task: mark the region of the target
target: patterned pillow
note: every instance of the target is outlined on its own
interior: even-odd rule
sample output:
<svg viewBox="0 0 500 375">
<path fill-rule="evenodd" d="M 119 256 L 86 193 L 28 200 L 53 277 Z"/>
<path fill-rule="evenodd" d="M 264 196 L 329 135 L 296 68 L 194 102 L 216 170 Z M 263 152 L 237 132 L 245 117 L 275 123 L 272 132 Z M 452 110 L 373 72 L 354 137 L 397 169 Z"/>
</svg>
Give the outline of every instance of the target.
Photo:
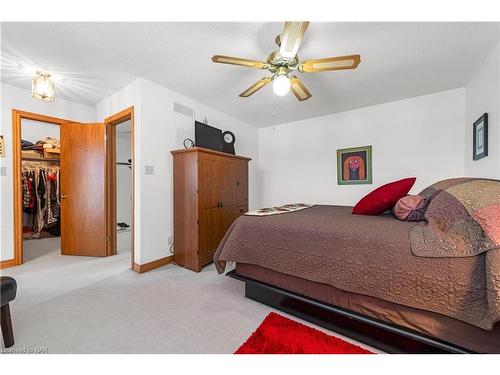
<svg viewBox="0 0 500 375">
<path fill-rule="evenodd" d="M 407 196 L 400 198 L 394 207 L 392 211 L 395 216 L 400 220 L 405 221 L 410 221 L 415 222 L 424 220 L 426 210 L 428 206 L 429 202 L 424 196 L 418 195 L 407 195 Z"/>
</svg>

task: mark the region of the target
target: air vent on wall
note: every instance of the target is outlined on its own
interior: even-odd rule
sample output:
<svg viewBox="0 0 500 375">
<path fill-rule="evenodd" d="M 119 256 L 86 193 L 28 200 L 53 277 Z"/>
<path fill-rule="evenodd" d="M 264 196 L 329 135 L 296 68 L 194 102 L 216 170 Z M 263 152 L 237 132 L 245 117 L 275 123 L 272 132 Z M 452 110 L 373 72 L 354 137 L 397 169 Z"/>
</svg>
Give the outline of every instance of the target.
<svg viewBox="0 0 500 375">
<path fill-rule="evenodd" d="M 180 114 L 187 116 L 191 118 L 194 118 L 194 113 L 193 109 L 176 102 L 173 102 L 173 111 Z"/>
</svg>

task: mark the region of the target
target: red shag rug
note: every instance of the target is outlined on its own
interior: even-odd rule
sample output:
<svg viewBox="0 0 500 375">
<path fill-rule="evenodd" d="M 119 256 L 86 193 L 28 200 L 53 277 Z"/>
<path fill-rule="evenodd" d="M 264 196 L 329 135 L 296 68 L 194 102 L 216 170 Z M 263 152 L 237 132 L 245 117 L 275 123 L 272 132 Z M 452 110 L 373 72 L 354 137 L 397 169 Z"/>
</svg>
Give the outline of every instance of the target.
<svg viewBox="0 0 500 375">
<path fill-rule="evenodd" d="M 318 330 L 287 318 L 273 312 L 271 312 L 251 336 L 234 354 L 373 354 L 372 352 L 333 336 L 328 335 Z"/>
</svg>

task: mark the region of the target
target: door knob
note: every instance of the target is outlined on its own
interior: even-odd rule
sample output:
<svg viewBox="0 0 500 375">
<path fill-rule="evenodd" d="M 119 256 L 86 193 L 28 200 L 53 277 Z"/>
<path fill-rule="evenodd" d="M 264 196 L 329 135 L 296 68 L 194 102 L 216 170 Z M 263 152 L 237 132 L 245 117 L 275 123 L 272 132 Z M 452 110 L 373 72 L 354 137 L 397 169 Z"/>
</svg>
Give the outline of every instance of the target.
<svg viewBox="0 0 500 375">
<path fill-rule="evenodd" d="M 62 194 L 60 196 L 62 199 L 67 198 L 68 195 Z"/>
</svg>

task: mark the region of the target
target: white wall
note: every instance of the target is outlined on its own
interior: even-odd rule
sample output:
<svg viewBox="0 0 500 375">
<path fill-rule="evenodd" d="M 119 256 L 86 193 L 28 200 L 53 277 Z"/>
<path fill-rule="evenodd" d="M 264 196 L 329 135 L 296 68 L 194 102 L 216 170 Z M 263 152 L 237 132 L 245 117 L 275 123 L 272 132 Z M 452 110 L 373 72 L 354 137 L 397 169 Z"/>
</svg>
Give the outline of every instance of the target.
<svg viewBox="0 0 500 375">
<path fill-rule="evenodd" d="M 411 176 L 418 177 L 412 192 L 416 193 L 433 182 L 449 177 L 464 176 L 464 137 L 463 128 L 465 113 L 465 89 L 447 91 L 316 118 L 260 129 L 259 134 L 260 143 L 259 158 L 260 181 L 262 192 L 262 203 L 266 206 L 297 202 L 352 205 L 374 188 L 390 181 Z M 337 185 L 336 152 L 338 148 L 373 145 L 373 185 Z"/>
<path fill-rule="evenodd" d="M 465 147 L 465 174 L 468 176 L 493 178 L 500 179 L 500 47 L 498 44 L 490 53 L 478 69 L 466 86 L 466 96 Z M 488 156 L 482 159 L 474 161 L 472 157 L 473 149 L 473 123 L 484 113 L 488 113 Z"/>
<path fill-rule="evenodd" d="M 59 125 L 36 121 L 21 119 L 21 135 L 22 139 L 35 143 L 45 137 L 50 137 L 60 139 L 60 127 Z"/>
<path fill-rule="evenodd" d="M 168 238 L 173 236 L 172 156 L 169 151 L 181 148 L 183 140 L 188 137 L 194 139 L 194 123 L 192 118 L 173 112 L 172 108 L 174 101 L 194 109 L 197 119 L 207 118 L 210 124 L 223 130 L 232 130 L 237 138 L 235 146 L 237 154 L 248 156 L 254 159 L 250 163 L 250 207 L 258 207 L 257 182 L 258 148 L 258 129 L 147 80 L 140 78 L 119 92 L 104 100 L 96 106 L 96 119 L 101 119 L 111 115 L 131 105 L 135 106 L 134 140 L 135 148 L 135 239 L 134 246 L 136 263 L 143 264 L 170 255 L 169 251 Z M 144 175 L 146 164 L 154 167 L 154 175 Z"/>
<path fill-rule="evenodd" d="M 0 221 L 1 229 L 1 239 L 0 260 L 7 260 L 13 258 L 13 208 L 12 140 L 12 122 L 11 109 L 17 109 L 30 112 L 39 113 L 61 118 L 83 122 L 92 122 L 94 119 L 94 112 L 92 107 L 56 98 L 55 102 L 42 102 L 31 97 L 31 91 L 26 90 L 1 83 L 1 111 L 0 134 L 4 136 L 5 146 L 5 157 L 0 159 L 0 167 L 6 168 L 6 176 L 0 176 L 0 207 L 1 217 Z"/>
<path fill-rule="evenodd" d="M 142 207 L 142 250 L 141 263 L 145 263 L 168 255 L 168 237 L 173 235 L 173 218 L 172 157 L 169 151 L 183 148 L 183 140 L 188 137 L 194 140 L 194 122 L 192 118 L 173 112 L 172 108 L 174 101 L 193 109 L 198 120 L 206 117 L 210 124 L 223 130 L 232 130 L 236 137 L 235 147 L 237 154 L 254 158 L 250 163 L 249 172 L 250 185 L 249 190 L 249 203 L 253 208 L 257 202 L 258 132 L 256 128 L 219 112 L 147 80 L 142 80 L 142 105 L 141 152 L 142 162 L 140 171 L 144 174 L 144 165 L 153 165 L 155 174 L 144 176 L 141 187 Z"/>
<path fill-rule="evenodd" d="M 132 106 L 134 107 L 134 156 L 132 160 L 135 170 L 133 185 L 134 185 L 134 203 L 135 207 L 134 212 L 134 262 L 140 264 L 141 254 L 141 192 L 141 184 L 142 178 L 141 167 L 141 155 L 140 151 L 141 139 L 141 79 L 136 79 L 125 87 L 117 92 L 101 101 L 94 107 L 95 113 L 95 121 L 102 121 L 106 118 Z"/>
</svg>

